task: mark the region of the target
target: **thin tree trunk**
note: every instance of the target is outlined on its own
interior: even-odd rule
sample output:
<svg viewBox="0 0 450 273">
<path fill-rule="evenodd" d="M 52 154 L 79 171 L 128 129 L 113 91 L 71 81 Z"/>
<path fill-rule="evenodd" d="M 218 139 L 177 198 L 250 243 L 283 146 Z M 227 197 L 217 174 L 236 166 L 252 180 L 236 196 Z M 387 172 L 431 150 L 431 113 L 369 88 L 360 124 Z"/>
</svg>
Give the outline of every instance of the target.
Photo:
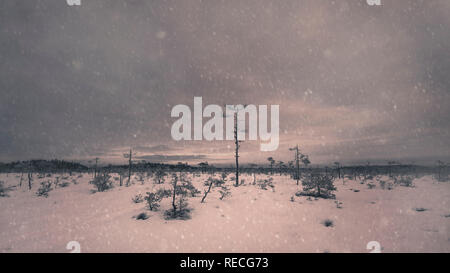
<svg viewBox="0 0 450 273">
<path fill-rule="evenodd" d="M 30 172 L 28 174 L 28 182 L 29 190 L 33 189 L 32 188 L 32 186 L 31 182 L 32 176 Z"/>
<path fill-rule="evenodd" d="M 175 204 L 176 200 L 176 191 L 177 183 L 177 179 L 174 180 L 173 193 L 172 198 L 173 214 L 174 219 L 176 216 L 176 202 Z"/>
<path fill-rule="evenodd" d="M 19 187 L 23 186 L 22 185 L 23 176 L 23 172 L 22 170 L 19 184 Z"/>
<path fill-rule="evenodd" d="M 210 191 L 213 183 L 213 181 L 210 182 L 207 192 L 206 190 L 205 193 L 201 201 L 201 203 L 204 203 L 205 198 L 206 198 Z"/>
<path fill-rule="evenodd" d="M 128 177 L 127 186 L 129 186 L 131 182 L 131 176 L 132 160 L 132 151 L 130 148 L 129 161 L 129 170 Z"/>
<path fill-rule="evenodd" d="M 235 146 L 235 152 L 236 170 L 236 183 L 235 185 L 236 187 L 239 186 L 239 160 L 238 162 L 239 154 L 239 145 L 237 127 L 237 114 L 235 114 L 235 126 L 234 130 Z"/>
</svg>

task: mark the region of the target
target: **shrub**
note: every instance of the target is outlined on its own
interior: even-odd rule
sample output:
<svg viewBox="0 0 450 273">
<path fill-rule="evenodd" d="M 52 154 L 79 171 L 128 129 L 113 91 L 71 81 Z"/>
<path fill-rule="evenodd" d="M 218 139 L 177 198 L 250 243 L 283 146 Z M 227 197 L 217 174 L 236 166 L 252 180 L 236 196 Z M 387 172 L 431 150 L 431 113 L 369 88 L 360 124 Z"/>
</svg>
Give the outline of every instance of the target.
<svg viewBox="0 0 450 273">
<path fill-rule="evenodd" d="M 376 185 L 372 183 L 368 183 L 367 185 L 369 189 L 372 189 L 376 187 Z"/>
<path fill-rule="evenodd" d="M 102 192 L 112 188 L 113 186 L 111 181 L 110 180 L 111 176 L 110 175 L 105 173 L 106 174 L 99 175 L 95 177 L 93 181 L 89 182 L 95 186 L 98 192 Z"/>
<path fill-rule="evenodd" d="M 153 211 L 158 209 L 160 205 L 159 203 L 160 203 L 162 199 L 171 195 L 171 191 L 169 190 L 160 189 L 156 192 L 147 192 L 147 196 L 144 198 L 147 202 L 149 210 Z"/>
<path fill-rule="evenodd" d="M 219 193 L 222 195 L 218 198 L 221 200 L 222 200 L 226 197 L 230 196 L 231 194 L 230 189 L 225 185 L 221 185 L 219 191 Z"/>
<path fill-rule="evenodd" d="M 174 215 L 174 210 L 170 209 L 165 211 L 165 218 L 168 219 L 175 219 L 173 218 L 184 220 L 190 219 L 191 217 L 190 215 L 191 209 L 188 208 L 188 204 L 185 196 L 182 195 L 182 196 L 178 198 L 177 205 L 177 209 Z"/>
<path fill-rule="evenodd" d="M 67 181 L 65 181 L 61 183 L 60 182 L 59 187 L 66 187 L 70 185 L 71 184 Z"/>
<path fill-rule="evenodd" d="M 165 182 L 165 178 L 166 174 L 162 169 L 158 169 L 155 174 L 154 177 L 154 182 L 157 184 L 163 184 Z"/>
<path fill-rule="evenodd" d="M 144 196 L 143 198 L 142 194 L 138 194 L 132 198 L 132 201 L 135 203 L 142 203 L 144 200 Z"/>
<path fill-rule="evenodd" d="M 141 213 L 136 216 L 137 221 L 138 220 L 145 220 L 149 218 L 149 216 L 144 212 Z"/>
<path fill-rule="evenodd" d="M 205 186 L 207 186 L 207 189 L 204 190 L 204 194 L 201 200 L 201 203 L 203 203 L 207 196 L 210 192 L 213 185 L 218 183 L 219 179 L 215 179 L 211 177 L 209 177 L 204 183 Z"/>
<path fill-rule="evenodd" d="M 173 189 L 171 192 L 172 198 L 172 209 L 166 211 L 165 216 L 166 214 L 166 219 L 188 219 L 190 218 L 189 214 L 191 210 L 187 208 L 187 203 L 186 198 L 189 193 L 193 197 L 193 191 L 197 191 L 190 181 L 182 174 L 180 178 L 174 173 L 172 176 L 172 182 L 171 182 Z"/>
<path fill-rule="evenodd" d="M 275 186 L 273 184 L 273 178 L 271 177 L 268 179 L 262 179 L 257 181 L 257 183 L 258 187 L 259 187 L 264 190 L 267 190 L 268 188 L 269 187 L 273 189 L 271 190 L 273 190 Z"/>
<path fill-rule="evenodd" d="M 332 192 L 336 190 L 333 184 L 333 179 L 327 175 L 317 174 L 311 174 L 311 175 L 302 180 L 303 191 L 295 193 L 298 196 L 306 196 L 319 197 L 327 199 L 330 198 L 334 200 L 335 196 Z"/>
<path fill-rule="evenodd" d="M 4 185 L 4 181 L 0 181 L 0 197 L 6 197 L 10 196 L 6 193 L 11 190 L 10 189 L 10 188 L 5 187 Z"/>
<path fill-rule="evenodd" d="M 42 196 L 47 198 L 48 197 L 48 193 L 52 190 L 51 185 L 53 184 L 49 181 L 47 182 L 41 182 L 41 186 L 38 189 L 36 193 L 37 196 Z"/>
<path fill-rule="evenodd" d="M 409 187 L 413 187 L 413 177 L 409 176 L 403 176 L 399 178 L 394 178 L 394 183 L 401 186 Z"/>
<path fill-rule="evenodd" d="M 191 197 L 195 197 L 196 195 L 200 193 L 200 191 L 192 184 L 190 180 L 187 180 L 187 179 L 183 173 L 181 176 L 181 178 L 182 186 Z"/>
<path fill-rule="evenodd" d="M 145 181 L 144 178 L 144 174 L 143 173 L 139 173 L 138 175 L 137 173 L 137 178 L 138 176 L 137 180 L 143 185 Z"/>
<path fill-rule="evenodd" d="M 333 227 L 334 225 L 333 221 L 329 219 L 327 219 L 323 221 L 323 225 L 326 227 Z"/>
</svg>

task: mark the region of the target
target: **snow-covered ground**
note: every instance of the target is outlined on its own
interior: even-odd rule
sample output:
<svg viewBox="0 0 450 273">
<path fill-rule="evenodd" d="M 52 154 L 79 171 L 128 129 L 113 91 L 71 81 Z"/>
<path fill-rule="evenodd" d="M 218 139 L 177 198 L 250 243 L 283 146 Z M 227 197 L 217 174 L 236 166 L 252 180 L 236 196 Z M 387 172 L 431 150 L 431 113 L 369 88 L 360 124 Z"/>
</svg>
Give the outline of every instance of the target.
<svg viewBox="0 0 450 273">
<path fill-rule="evenodd" d="M 450 183 L 438 183 L 428 176 L 413 180 L 415 187 L 396 186 L 393 190 L 381 189 L 377 182 L 374 190 L 359 181 L 347 181 L 344 186 L 342 180 L 336 180 L 336 200 L 315 199 L 293 196 L 300 187 L 287 176 L 273 175 L 275 190 L 263 190 L 252 184 L 252 176 L 243 175 L 246 184 L 236 188 L 230 185 L 232 195 L 220 201 L 218 190 L 214 189 L 206 199 L 206 203 L 200 203 L 202 194 L 189 199 L 189 205 L 193 209 L 189 220 L 164 220 L 164 211 L 170 208 L 170 198 L 163 199 L 159 212 L 148 211 L 145 202 L 136 204 L 131 200 L 136 194 L 154 190 L 161 186 L 153 184 L 153 178 L 146 178 L 143 185 L 136 180 L 130 187 L 118 187 L 118 181 L 114 181 L 115 187 L 109 191 L 92 193 L 93 185 L 88 183 L 92 176 L 84 173 L 82 178 L 75 174 L 69 178 L 70 186 L 52 190 L 47 198 L 36 196 L 40 181 L 55 180 L 55 176 L 38 179 L 35 173 L 32 190 L 28 191 L 26 174 L 21 188 L 16 187 L 8 192 L 9 197 L 0 197 L 0 252 L 70 252 L 65 248 L 69 241 L 79 241 L 82 252 L 369 252 L 366 247 L 369 241 L 380 242 L 382 252 L 450 252 Z M 4 181 L 6 186 L 18 186 L 19 174 L 0 174 L 0 181 Z M 193 179 L 194 185 L 203 192 L 203 182 L 209 176 L 205 174 Z M 144 211 L 150 216 L 147 220 L 137 220 L 133 217 Z M 334 224 L 327 228 L 323 223 L 328 218 Z M 338 208 L 335 201 L 342 202 L 342 208 Z M 169 187 L 168 178 L 164 187 Z M 257 180 L 266 176 L 258 175 Z M 426 211 L 416 211 L 423 207 Z M 73 178 L 78 184 L 72 183 Z"/>
</svg>

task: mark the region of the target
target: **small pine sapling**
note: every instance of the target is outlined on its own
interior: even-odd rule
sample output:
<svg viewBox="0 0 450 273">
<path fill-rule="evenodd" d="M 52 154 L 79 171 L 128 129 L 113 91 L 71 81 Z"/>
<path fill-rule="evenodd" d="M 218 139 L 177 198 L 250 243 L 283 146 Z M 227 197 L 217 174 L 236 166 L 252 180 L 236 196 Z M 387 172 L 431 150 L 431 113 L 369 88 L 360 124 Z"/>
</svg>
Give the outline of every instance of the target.
<svg viewBox="0 0 450 273">
<path fill-rule="evenodd" d="M 36 193 L 37 196 L 48 197 L 48 193 L 52 190 L 51 185 L 52 187 L 52 183 L 49 181 L 45 182 L 42 182 L 40 183 L 41 185 L 38 189 Z"/>
<path fill-rule="evenodd" d="M 306 196 L 319 197 L 327 199 L 330 198 L 334 200 L 335 196 L 332 192 L 336 190 L 333 184 L 333 179 L 327 175 L 317 174 L 312 174 L 302 181 L 303 191 L 295 194 L 298 196 Z"/>
</svg>

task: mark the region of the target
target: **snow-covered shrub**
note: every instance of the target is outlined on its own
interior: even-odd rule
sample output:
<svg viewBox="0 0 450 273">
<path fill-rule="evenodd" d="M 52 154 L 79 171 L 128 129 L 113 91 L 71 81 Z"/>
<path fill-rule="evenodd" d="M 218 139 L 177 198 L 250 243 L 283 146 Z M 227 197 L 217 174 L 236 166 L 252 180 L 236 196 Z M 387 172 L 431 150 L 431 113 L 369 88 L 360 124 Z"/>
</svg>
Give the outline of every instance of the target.
<svg viewBox="0 0 450 273">
<path fill-rule="evenodd" d="M 138 175 L 137 173 L 137 179 L 140 183 L 141 181 L 141 183 L 143 186 L 145 182 L 144 178 L 144 174 L 143 173 L 139 173 Z"/>
<path fill-rule="evenodd" d="M 225 184 L 226 174 L 224 175 L 222 175 L 222 179 L 212 178 L 214 177 L 209 177 L 204 183 L 204 185 L 208 188 L 204 190 L 204 195 L 202 198 L 201 203 L 203 203 L 207 196 L 209 194 L 213 187 L 221 187 Z M 223 197 L 222 198 L 223 200 Z"/>
<path fill-rule="evenodd" d="M 41 185 L 38 189 L 36 193 L 37 196 L 48 197 L 48 193 L 52 190 L 51 185 L 52 187 L 52 183 L 49 181 L 47 182 L 42 182 L 40 183 Z"/>
<path fill-rule="evenodd" d="M 382 179 L 378 180 L 379 183 L 381 188 L 384 189 L 386 188 L 386 183 L 388 183 L 384 180 L 380 180 Z"/>
<path fill-rule="evenodd" d="M 171 209 L 172 210 L 166 210 L 165 213 L 165 218 L 168 219 L 177 219 L 186 220 L 191 218 L 190 214 L 191 210 L 188 206 L 187 199 L 185 195 L 180 195 L 177 200 L 176 209 L 175 211 Z"/>
<path fill-rule="evenodd" d="M 190 209 L 186 207 L 188 206 L 187 202 L 187 198 L 188 194 L 193 195 L 192 191 L 196 190 L 190 181 L 182 176 L 181 179 L 174 173 L 172 175 L 172 179 L 171 183 L 173 188 L 171 192 L 172 196 L 172 209 L 166 211 L 165 213 L 166 219 L 190 219 Z"/>
<path fill-rule="evenodd" d="M 136 216 L 137 221 L 138 220 L 145 220 L 149 218 L 149 216 L 144 212 L 141 213 Z"/>
<path fill-rule="evenodd" d="M 258 187 L 259 187 L 264 190 L 267 190 L 268 188 L 269 187 L 273 189 L 271 190 L 273 190 L 275 186 L 273 184 L 273 178 L 271 177 L 268 179 L 262 179 L 257 181 L 257 183 Z"/>
<path fill-rule="evenodd" d="M 218 198 L 221 200 L 222 200 L 226 197 L 230 196 L 231 194 L 230 189 L 225 185 L 221 185 L 219 191 L 219 193 L 222 195 Z"/>
<path fill-rule="evenodd" d="M 186 189 L 187 193 L 189 193 L 190 197 L 194 197 L 201 192 L 192 184 L 192 183 L 186 176 L 186 174 L 182 173 L 180 176 L 180 181 L 181 181 L 184 188 Z"/>
<path fill-rule="evenodd" d="M 142 194 L 139 194 L 135 195 L 132 199 L 132 201 L 135 203 L 142 203 L 144 200 L 144 196 L 143 198 Z"/>
<path fill-rule="evenodd" d="M 219 180 L 217 179 L 215 179 L 211 177 L 210 177 L 205 181 L 204 185 L 207 186 L 207 189 L 204 190 L 204 194 L 202 198 L 201 202 L 202 204 L 211 190 L 212 186 L 214 185 L 215 181 Z"/>
<path fill-rule="evenodd" d="M 11 189 L 6 187 L 5 188 L 4 181 L 0 181 L 0 197 L 7 197 L 10 196 L 6 193 Z"/>
<path fill-rule="evenodd" d="M 388 182 L 384 180 L 380 179 L 377 179 L 380 185 L 381 189 L 385 189 L 392 190 L 394 186 L 395 185 L 391 182 Z"/>
<path fill-rule="evenodd" d="M 90 183 L 94 185 L 96 188 L 98 192 L 102 192 L 112 188 L 113 186 L 111 181 L 110 180 L 111 176 L 110 175 L 105 173 L 106 174 L 99 175 L 94 178 Z"/>
<path fill-rule="evenodd" d="M 63 181 L 63 182 L 59 184 L 59 187 L 66 187 L 70 185 L 71 184 L 67 181 Z"/>
<path fill-rule="evenodd" d="M 336 190 L 333 183 L 333 179 L 329 176 L 321 174 L 311 174 L 311 175 L 302 180 L 303 191 L 300 191 L 295 194 L 298 196 L 308 196 L 319 197 L 328 199 L 329 198 L 334 199 L 335 195 L 332 192 Z"/>
<path fill-rule="evenodd" d="M 409 187 L 413 187 L 413 177 L 409 176 L 402 176 L 398 178 L 396 176 L 394 179 L 394 184 L 396 184 L 402 186 Z"/>
<path fill-rule="evenodd" d="M 166 174 L 162 169 L 158 169 L 155 173 L 154 176 L 154 180 L 155 184 L 163 184 L 165 182 L 165 178 Z"/>
<path fill-rule="evenodd" d="M 147 196 L 144 199 L 147 201 L 148 207 L 151 211 L 157 210 L 159 208 L 160 204 L 159 204 L 163 198 L 168 197 L 171 195 L 171 191 L 169 190 L 160 189 L 156 192 L 147 192 Z"/>
<path fill-rule="evenodd" d="M 334 225 L 333 221 L 329 219 L 327 219 L 323 221 L 323 225 L 326 227 L 333 227 Z"/>
</svg>

